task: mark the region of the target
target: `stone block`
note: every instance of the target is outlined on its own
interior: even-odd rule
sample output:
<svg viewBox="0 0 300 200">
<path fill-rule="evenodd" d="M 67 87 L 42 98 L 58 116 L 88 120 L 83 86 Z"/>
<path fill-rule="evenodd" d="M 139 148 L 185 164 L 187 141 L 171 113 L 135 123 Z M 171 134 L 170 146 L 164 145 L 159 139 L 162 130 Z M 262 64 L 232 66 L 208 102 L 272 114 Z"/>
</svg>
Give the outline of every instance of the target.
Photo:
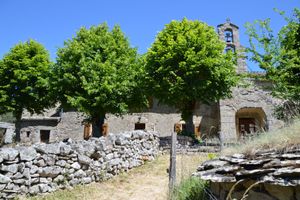
<svg viewBox="0 0 300 200">
<path fill-rule="evenodd" d="M 10 172 L 14 174 L 18 171 L 18 164 L 4 165 L 2 163 L 1 170 L 1 171 Z"/>
<path fill-rule="evenodd" d="M 4 175 L 0 174 L 0 184 L 6 184 L 11 182 L 12 180 L 8 177 Z"/>
<path fill-rule="evenodd" d="M 12 144 L 14 141 L 15 143 L 14 139 L 16 135 L 15 132 L 15 130 L 11 128 L 7 128 L 9 129 L 6 129 L 5 137 L 3 142 L 5 143 L 3 144 Z"/>
<path fill-rule="evenodd" d="M 278 199 L 279 200 L 289 200 L 293 199 L 294 191 L 293 187 L 284 186 L 269 184 L 264 184 L 264 187 L 267 192 L 272 196 Z"/>
<path fill-rule="evenodd" d="M 16 159 L 19 154 L 19 151 L 13 148 L 1 148 L 0 151 L 0 158 L 4 159 L 2 160 L 12 161 Z"/>
<path fill-rule="evenodd" d="M 248 194 L 247 200 L 275 200 L 277 199 L 273 197 L 268 194 L 260 192 L 255 192 L 257 191 L 250 190 Z"/>
</svg>

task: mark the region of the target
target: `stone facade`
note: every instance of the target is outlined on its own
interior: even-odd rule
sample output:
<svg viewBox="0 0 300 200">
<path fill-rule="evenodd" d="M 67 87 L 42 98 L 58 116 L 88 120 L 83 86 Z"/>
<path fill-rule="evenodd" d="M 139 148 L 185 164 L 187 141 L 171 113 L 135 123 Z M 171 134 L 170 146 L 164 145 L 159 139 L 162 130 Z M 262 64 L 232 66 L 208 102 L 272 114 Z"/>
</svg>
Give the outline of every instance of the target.
<svg viewBox="0 0 300 200">
<path fill-rule="evenodd" d="M 110 132 L 116 133 L 124 130 L 129 131 L 134 129 L 135 124 L 140 123 L 145 123 L 145 129 L 158 132 L 161 137 L 169 136 L 174 131 L 174 127 L 176 123 L 181 123 L 181 115 L 175 108 L 171 108 L 163 105 L 159 105 L 157 100 L 154 100 L 152 108 L 142 113 L 136 113 L 125 115 L 122 117 L 117 117 L 112 115 L 108 115 L 106 123 L 108 123 Z M 211 135 L 216 135 L 219 124 L 219 108 L 218 104 L 213 104 L 209 105 L 197 103 L 194 110 L 193 122 L 196 127 L 199 127 L 200 132 L 204 134 Z"/>
<path fill-rule="evenodd" d="M 15 125 L 13 123 L 1 122 L 0 123 L 0 130 L 1 128 L 0 137 L 0 147 L 3 144 L 9 144 L 13 142 L 15 137 Z"/>
<path fill-rule="evenodd" d="M 82 140 L 84 131 L 84 124 L 83 124 L 85 117 L 83 113 L 72 111 L 65 112 L 61 112 L 58 106 L 59 114 L 53 114 L 50 112 L 46 112 L 42 115 L 44 116 L 38 115 L 31 116 L 27 114 L 22 119 L 21 127 L 20 140 L 23 143 L 36 143 L 41 141 L 44 134 L 48 134 L 46 138 L 44 138 L 45 142 L 55 142 L 62 141 L 66 139 L 71 138 L 74 140 Z"/>
<path fill-rule="evenodd" d="M 0 148 L 0 199 L 12 199 L 21 194 L 26 194 L 33 195 L 42 193 L 51 192 L 58 189 L 62 189 L 79 184 L 86 184 L 92 182 L 105 180 L 121 172 L 125 172 L 134 167 L 141 166 L 146 160 L 153 160 L 158 153 L 159 140 L 157 135 L 152 132 L 135 131 L 131 132 L 124 132 L 120 134 L 111 134 L 107 137 L 93 138 L 87 141 L 75 141 L 69 140 L 65 142 L 46 144 L 41 143 L 30 146 L 18 146 L 14 148 Z"/>
<path fill-rule="evenodd" d="M 253 118 L 258 121 L 255 122 L 257 131 L 264 131 L 276 129 L 283 127 L 283 121 L 276 119 L 274 112 L 275 107 L 281 103 L 281 100 L 275 98 L 271 96 L 270 83 L 261 81 L 250 79 L 245 81 L 246 85 L 241 86 L 234 88 L 232 94 L 232 98 L 223 100 L 220 101 L 220 128 L 221 138 L 225 141 L 231 141 L 241 137 L 239 128 L 239 119 L 249 118 Z"/>
<path fill-rule="evenodd" d="M 249 133 L 259 132 L 278 128 L 283 125 L 282 121 L 278 120 L 274 117 L 274 109 L 281 101 L 272 97 L 269 90 L 271 86 L 269 82 L 258 81 L 254 79 L 246 79 L 243 84 L 233 89 L 233 93 L 232 98 L 221 100 L 216 103 L 212 103 L 208 105 L 199 103 L 195 105 L 193 120 L 195 128 L 195 134 L 199 137 L 203 138 L 218 137 L 223 141 L 228 143 L 233 142 Z M 62 112 L 57 104 L 57 107 L 48 110 L 42 115 L 31 115 L 25 112 L 22 119 L 21 142 L 29 143 L 61 141 L 68 138 L 79 140 L 83 139 L 85 134 L 91 130 L 86 131 L 85 116 L 81 113 L 73 111 Z M 154 98 L 150 108 L 140 113 L 127 114 L 121 117 L 107 114 L 105 123 L 109 133 L 116 133 L 124 131 L 131 131 L 136 129 L 140 129 L 152 131 L 157 131 L 161 137 L 169 136 L 176 128 L 184 129 L 184 123 L 181 119 L 180 113 L 174 108 L 159 104 Z M 238 27 L 228 20 L 216 28 L 221 39 L 225 41 L 226 45 L 226 51 L 235 51 L 239 56 L 238 58 L 237 73 L 243 73 L 247 72 L 247 68 L 245 58 L 243 55 L 244 47 L 240 44 Z"/>
</svg>

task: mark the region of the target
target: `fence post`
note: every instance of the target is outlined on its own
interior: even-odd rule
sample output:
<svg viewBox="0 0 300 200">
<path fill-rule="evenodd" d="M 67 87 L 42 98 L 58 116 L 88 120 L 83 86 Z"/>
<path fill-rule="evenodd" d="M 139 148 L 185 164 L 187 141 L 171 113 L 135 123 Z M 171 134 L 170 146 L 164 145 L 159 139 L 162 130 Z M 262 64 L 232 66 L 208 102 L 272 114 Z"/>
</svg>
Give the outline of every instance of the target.
<svg viewBox="0 0 300 200">
<path fill-rule="evenodd" d="M 174 132 L 172 132 L 171 141 L 170 158 L 169 175 L 169 193 L 170 199 L 173 199 L 173 193 L 176 182 L 176 146 L 177 138 L 177 134 L 174 130 Z"/>
</svg>

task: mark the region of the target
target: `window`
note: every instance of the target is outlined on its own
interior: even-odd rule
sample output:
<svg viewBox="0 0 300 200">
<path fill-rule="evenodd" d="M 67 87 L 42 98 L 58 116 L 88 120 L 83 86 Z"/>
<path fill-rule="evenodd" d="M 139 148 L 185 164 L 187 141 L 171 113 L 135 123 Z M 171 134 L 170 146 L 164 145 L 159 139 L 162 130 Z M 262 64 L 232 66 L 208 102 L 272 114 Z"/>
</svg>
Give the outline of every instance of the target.
<svg viewBox="0 0 300 200">
<path fill-rule="evenodd" d="M 227 45 L 225 49 L 226 54 L 228 51 L 233 51 L 231 52 L 235 53 L 235 47 L 232 45 Z"/>
<path fill-rule="evenodd" d="M 26 136 L 29 137 L 30 137 L 30 131 L 26 131 Z"/>
<path fill-rule="evenodd" d="M 201 137 L 200 126 L 201 125 L 198 125 L 194 126 L 194 133 L 197 138 L 200 138 Z"/>
<path fill-rule="evenodd" d="M 3 143 L 5 138 L 6 129 L 4 128 L 0 128 L 0 147 Z"/>
<path fill-rule="evenodd" d="M 253 118 L 239 118 L 239 122 L 240 128 L 239 132 L 243 135 L 245 134 L 252 133 L 256 132 L 255 121 L 255 119 Z"/>
<path fill-rule="evenodd" d="M 229 43 L 233 43 L 233 34 L 232 30 L 228 29 L 226 30 L 225 30 L 224 34 L 225 38 L 225 42 Z"/>
<path fill-rule="evenodd" d="M 174 126 L 174 131 L 179 134 L 183 131 L 187 130 L 186 129 L 186 124 L 183 122 L 178 122 L 180 123 L 176 123 Z"/>
<path fill-rule="evenodd" d="M 44 143 L 49 143 L 50 134 L 50 130 L 40 130 L 40 141 Z"/>
<path fill-rule="evenodd" d="M 84 125 L 84 140 L 88 140 L 92 135 L 92 124 L 88 123 L 87 123 L 85 124 Z"/>
<path fill-rule="evenodd" d="M 133 130 L 145 130 L 145 123 L 135 123 L 135 129 Z"/>
<path fill-rule="evenodd" d="M 102 126 L 102 134 L 103 136 L 107 136 L 108 134 L 108 123 L 104 123 Z"/>
</svg>

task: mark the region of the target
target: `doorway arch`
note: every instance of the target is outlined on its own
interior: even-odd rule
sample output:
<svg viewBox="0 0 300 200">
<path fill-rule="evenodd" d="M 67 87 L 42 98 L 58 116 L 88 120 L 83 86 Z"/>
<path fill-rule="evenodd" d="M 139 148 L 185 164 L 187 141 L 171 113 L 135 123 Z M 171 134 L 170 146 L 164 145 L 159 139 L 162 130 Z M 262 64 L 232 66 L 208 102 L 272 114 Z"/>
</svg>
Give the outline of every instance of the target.
<svg viewBox="0 0 300 200">
<path fill-rule="evenodd" d="M 246 107 L 239 109 L 236 113 L 236 130 L 238 138 L 249 135 L 250 134 L 262 132 L 268 130 L 267 117 L 264 111 L 261 107 Z"/>
</svg>

